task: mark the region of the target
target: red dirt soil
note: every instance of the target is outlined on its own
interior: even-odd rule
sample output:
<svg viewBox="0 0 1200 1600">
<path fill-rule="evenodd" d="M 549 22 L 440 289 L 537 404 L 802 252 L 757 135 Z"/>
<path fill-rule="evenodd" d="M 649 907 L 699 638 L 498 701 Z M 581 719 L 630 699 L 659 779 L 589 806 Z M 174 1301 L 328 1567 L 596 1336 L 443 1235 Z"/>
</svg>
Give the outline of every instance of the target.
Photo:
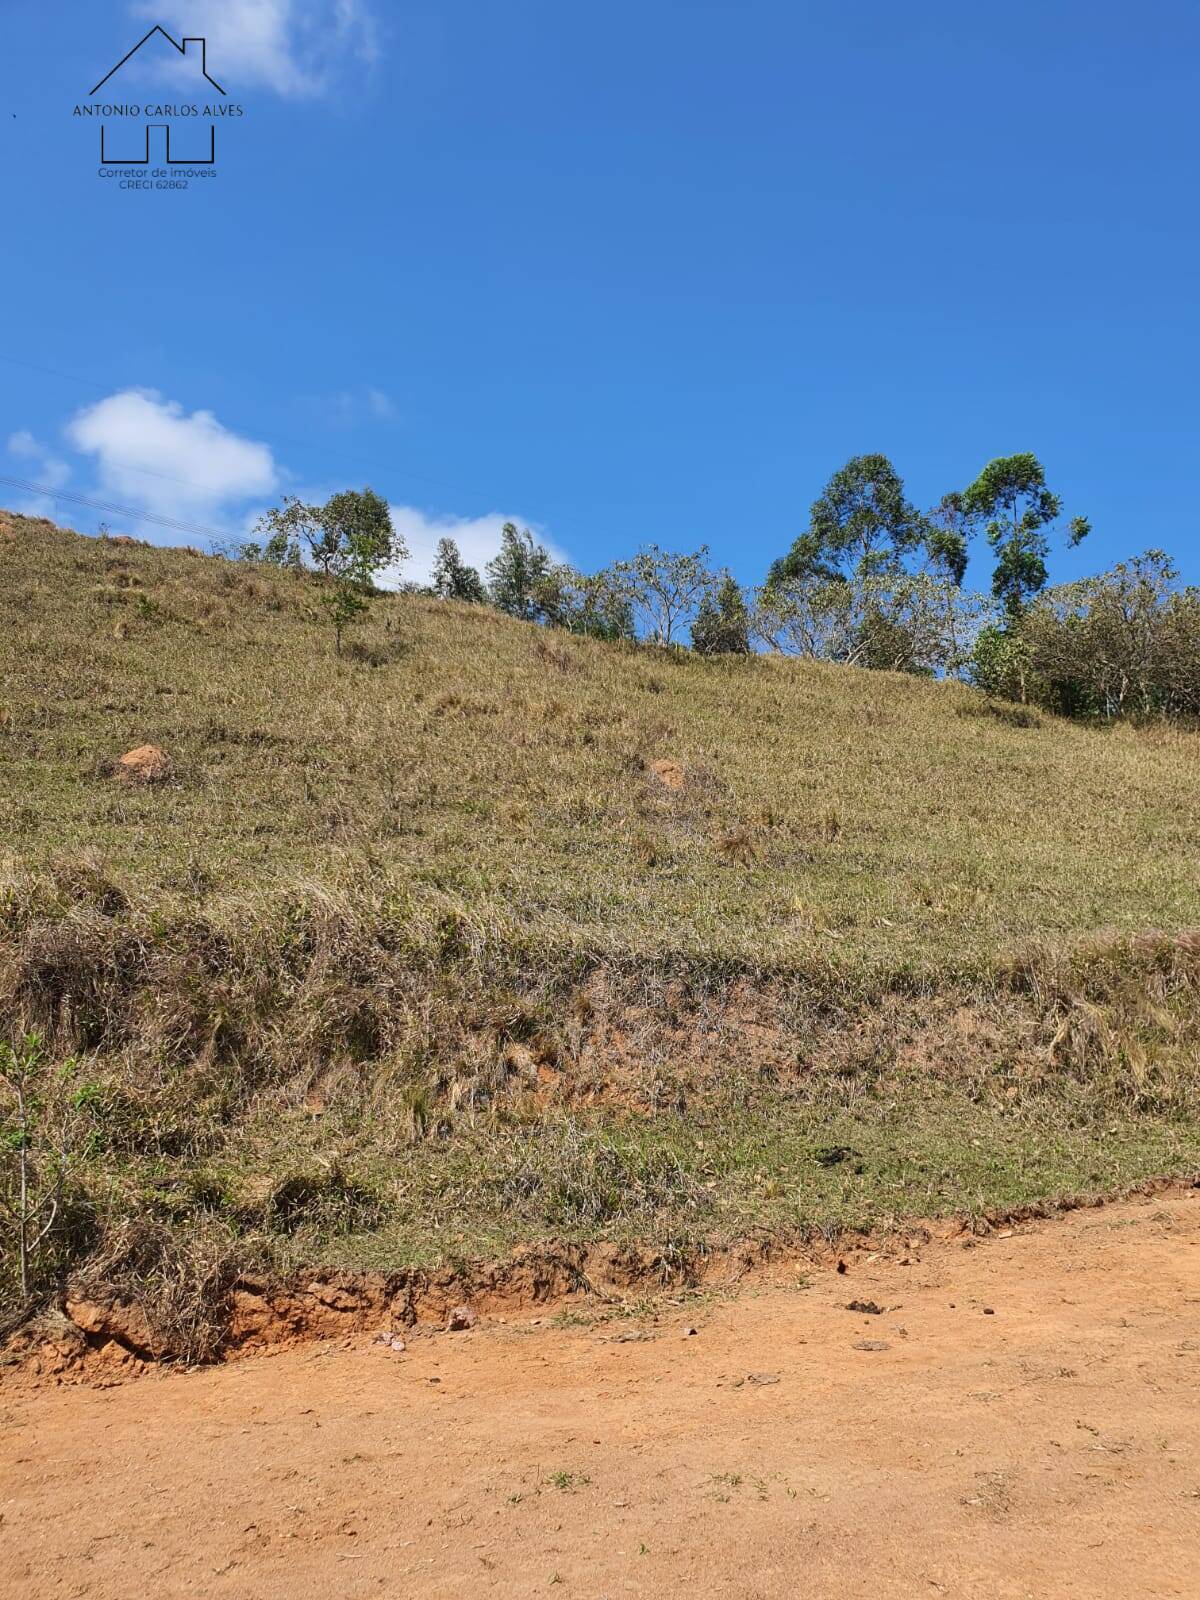
<svg viewBox="0 0 1200 1600">
<path fill-rule="evenodd" d="M 8 1600 L 50 1596 L 274 1598 L 497 1595 L 817 1597 L 976 1597 L 980 1600 L 1111 1600 L 1200 1594 L 1200 1191 L 1176 1190 L 1001 1231 L 984 1240 L 937 1241 L 888 1256 L 856 1256 L 845 1273 L 780 1270 L 731 1297 L 662 1304 L 655 1312 L 566 1327 L 512 1318 L 453 1334 L 407 1333 L 403 1352 L 368 1337 L 280 1350 L 207 1370 L 156 1373 L 120 1387 L 31 1389 L 17 1378 L 0 1390 L 0 1567 Z M 845 1309 L 851 1301 L 882 1306 L 880 1314 Z"/>
</svg>

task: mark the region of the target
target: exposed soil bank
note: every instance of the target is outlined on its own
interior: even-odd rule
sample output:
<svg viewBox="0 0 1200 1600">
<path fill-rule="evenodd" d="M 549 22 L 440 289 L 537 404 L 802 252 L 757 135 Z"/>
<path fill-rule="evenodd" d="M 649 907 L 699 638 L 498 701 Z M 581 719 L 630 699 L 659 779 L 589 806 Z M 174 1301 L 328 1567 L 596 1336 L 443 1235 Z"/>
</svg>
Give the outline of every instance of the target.
<svg viewBox="0 0 1200 1600">
<path fill-rule="evenodd" d="M 998 1228 L 987 1238 L 936 1239 L 893 1254 L 855 1253 L 846 1272 L 758 1279 L 740 1294 L 665 1308 L 642 1324 L 607 1321 L 563 1329 L 512 1321 L 444 1337 L 412 1336 L 402 1352 L 364 1336 L 106 1390 L 6 1391 L 3 1410 L 8 1445 L 0 1461 L 0 1557 L 13 1600 L 50 1595 L 275 1597 L 564 1593 L 582 1596 L 913 1597 L 1084 1600 L 1194 1595 L 1200 1587 L 1200 1428 L 1196 1368 L 1200 1337 L 1200 1192 L 1175 1189 L 1050 1221 Z"/>
<path fill-rule="evenodd" d="M 597 1316 L 622 1307 L 630 1296 L 653 1297 L 678 1289 L 720 1291 L 807 1267 L 844 1273 L 864 1258 L 906 1261 L 912 1251 L 934 1241 L 984 1238 L 1005 1227 L 1108 1204 L 1113 1197 L 1087 1195 L 968 1218 L 959 1216 L 909 1221 L 895 1230 L 878 1234 L 846 1233 L 834 1240 L 761 1237 L 714 1248 L 674 1252 L 605 1243 L 586 1245 L 551 1241 L 518 1249 L 510 1260 L 432 1271 L 407 1269 L 393 1273 L 308 1272 L 286 1282 L 243 1275 L 228 1293 L 220 1359 L 228 1360 L 292 1344 L 378 1333 L 402 1338 L 406 1330 L 443 1330 L 495 1316 L 571 1308 Z M 9 1373 L 31 1382 L 118 1382 L 177 1359 L 138 1304 L 113 1296 L 68 1295 L 57 1313 L 38 1319 L 8 1342 Z M 1199 1178 L 1157 1178 L 1128 1188 L 1120 1198 L 1183 1194 L 1200 1187 Z"/>
</svg>

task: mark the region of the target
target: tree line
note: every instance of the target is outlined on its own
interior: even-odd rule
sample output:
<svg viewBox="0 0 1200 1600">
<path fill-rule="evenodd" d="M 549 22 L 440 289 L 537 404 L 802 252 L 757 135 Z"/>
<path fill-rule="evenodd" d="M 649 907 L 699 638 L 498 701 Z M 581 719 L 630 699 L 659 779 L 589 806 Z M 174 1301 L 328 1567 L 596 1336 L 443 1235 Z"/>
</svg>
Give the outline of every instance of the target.
<svg viewBox="0 0 1200 1600">
<path fill-rule="evenodd" d="M 1179 586 L 1177 571 L 1164 553 L 1153 549 L 1096 577 L 1050 588 L 1047 561 L 1054 543 L 1076 547 L 1091 531 L 1087 519 L 1077 515 L 1062 523 L 1062 504 L 1033 453 L 992 459 L 965 489 L 948 492 L 930 511 L 914 507 L 893 464 L 882 454 L 855 456 L 834 474 L 810 509 L 807 527 L 770 567 L 763 583 L 748 589 L 710 563 L 708 546 L 683 554 L 652 544 L 589 575 L 556 560 L 528 529 L 505 523 L 499 552 L 481 572 L 466 562 L 452 537 L 440 539 L 429 584 L 403 586 L 464 603 L 493 606 L 515 618 L 596 638 L 735 657 L 759 650 L 868 668 L 965 679 L 995 695 L 1078 716 L 1200 713 L 1200 589 Z M 316 569 L 340 653 L 344 631 L 365 610 L 379 574 L 408 558 L 404 542 L 393 530 L 386 502 L 368 489 L 337 494 L 323 507 L 288 498 L 259 521 L 259 540 L 240 548 L 244 558 Z M 991 584 L 986 593 L 963 586 L 972 542 L 982 539 L 992 554 Z"/>
</svg>

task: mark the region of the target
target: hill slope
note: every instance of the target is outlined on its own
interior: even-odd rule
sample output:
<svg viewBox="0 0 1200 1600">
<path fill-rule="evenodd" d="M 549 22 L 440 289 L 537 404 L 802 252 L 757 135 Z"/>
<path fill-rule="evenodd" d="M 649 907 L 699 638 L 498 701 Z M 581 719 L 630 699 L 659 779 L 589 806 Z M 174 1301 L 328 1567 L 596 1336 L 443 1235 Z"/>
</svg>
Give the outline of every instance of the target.
<svg viewBox="0 0 1200 1600">
<path fill-rule="evenodd" d="M 712 1240 L 875 1225 L 903 1215 L 1019 1206 L 1200 1167 L 1196 1047 L 1200 978 L 1195 736 L 1166 729 L 1085 729 L 994 705 L 962 686 L 759 658 L 720 662 L 576 639 L 415 595 L 380 597 L 348 656 L 336 660 L 311 579 L 184 552 L 107 544 L 16 517 L 0 523 L 0 1037 L 24 1064 L 31 1125 L 25 1140 L 36 1195 L 63 1183 L 55 1224 L 27 1266 L 35 1299 L 64 1284 L 137 1301 L 160 1347 L 193 1354 L 214 1350 L 240 1272 L 431 1264 L 503 1251 L 530 1237 L 649 1242 L 654 1272 L 669 1275 Z M 140 787 L 113 776 L 113 758 L 150 741 L 174 764 L 171 781 Z M 12 1231 L 0 1256 L 0 1295 L 24 1305 Z M 16 1195 L 20 1141 L 7 1140 L 0 1179 Z"/>
<path fill-rule="evenodd" d="M 603 954 L 676 952 L 763 968 L 865 973 L 980 971 L 1020 941 L 1112 928 L 1179 927 L 1200 921 L 1200 879 L 1182 868 L 1200 847 L 1199 740 L 1187 733 L 1085 728 L 990 704 L 963 686 L 765 658 L 721 662 L 582 641 L 514 622 L 491 610 L 405 596 L 380 599 L 351 659 L 338 661 L 306 580 L 178 551 L 109 546 L 22 521 L 1 548 L 0 636 L 5 686 L 3 790 L 10 820 L 6 849 L 36 864 L 82 848 L 96 850 L 135 898 L 185 898 L 198 881 L 213 895 L 261 893 L 273 883 L 382 873 L 437 915 L 455 909 L 484 937 Z M 119 788 L 103 773 L 106 761 L 148 741 L 168 751 L 179 776 L 165 791 Z M 651 769 L 661 759 L 680 766 L 667 787 Z"/>
</svg>

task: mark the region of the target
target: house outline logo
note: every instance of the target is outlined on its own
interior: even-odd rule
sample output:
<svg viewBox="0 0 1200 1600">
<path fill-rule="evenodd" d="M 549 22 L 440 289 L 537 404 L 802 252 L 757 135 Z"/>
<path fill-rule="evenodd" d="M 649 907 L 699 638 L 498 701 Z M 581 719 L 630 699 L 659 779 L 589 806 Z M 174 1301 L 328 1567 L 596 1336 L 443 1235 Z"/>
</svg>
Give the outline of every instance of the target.
<svg viewBox="0 0 1200 1600">
<path fill-rule="evenodd" d="M 172 108 L 147 107 L 147 120 L 144 126 L 144 154 L 115 156 L 109 154 L 106 124 L 102 121 L 100 131 L 100 160 L 102 166 L 148 166 L 150 162 L 150 142 L 151 128 L 165 128 L 165 159 L 167 165 L 212 165 L 215 161 L 215 123 L 209 122 L 209 149 L 206 155 L 173 156 L 171 150 L 171 122 L 162 114 Z M 156 23 L 99 81 L 89 92 L 89 98 L 94 98 L 157 34 L 186 61 L 198 65 L 201 78 L 224 98 L 228 92 L 207 70 L 207 39 L 202 36 L 185 36 L 178 41 L 160 25 Z M 117 108 L 137 112 L 141 107 Z M 189 50 L 188 46 L 199 46 L 198 50 Z"/>
<path fill-rule="evenodd" d="M 206 49 L 206 38 L 199 36 L 184 36 L 182 42 L 177 41 L 160 25 L 156 24 L 126 54 L 89 92 L 89 98 L 94 96 L 156 34 L 161 35 L 179 54 L 187 59 L 187 44 L 200 44 L 200 68 L 203 76 L 220 94 L 225 95 L 227 91 L 207 72 Z"/>
</svg>

